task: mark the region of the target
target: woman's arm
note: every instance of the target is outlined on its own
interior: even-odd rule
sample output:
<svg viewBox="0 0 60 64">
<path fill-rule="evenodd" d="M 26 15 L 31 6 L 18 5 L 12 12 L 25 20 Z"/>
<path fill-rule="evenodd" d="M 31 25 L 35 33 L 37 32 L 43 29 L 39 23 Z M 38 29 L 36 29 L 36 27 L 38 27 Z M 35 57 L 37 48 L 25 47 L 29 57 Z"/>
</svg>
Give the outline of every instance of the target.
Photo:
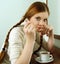
<svg viewBox="0 0 60 64">
<path fill-rule="evenodd" d="M 52 30 L 49 36 L 48 45 L 49 51 L 51 51 L 53 47 L 54 43 L 54 37 L 53 30 Z"/>
<path fill-rule="evenodd" d="M 54 41 L 54 35 L 51 36 L 53 37 L 48 37 L 48 41 L 45 41 L 44 39 L 42 47 L 46 50 L 49 51 L 51 51 L 52 47 L 53 49 Z"/>
<path fill-rule="evenodd" d="M 29 64 L 31 59 L 31 57 L 33 52 L 33 47 L 34 47 L 35 39 L 34 39 L 35 37 L 33 36 L 33 33 L 31 33 L 29 32 L 28 35 L 26 35 L 26 42 L 25 42 L 24 48 L 23 48 L 23 42 L 22 41 L 22 39 L 24 35 L 19 27 L 14 28 L 11 32 L 9 36 L 9 57 L 10 57 L 11 64 Z M 31 34 L 29 35 L 29 34 Z M 27 37 L 28 36 L 28 37 Z"/>
<path fill-rule="evenodd" d="M 22 53 L 16 61 L 16 63 L 14 64 L 29 64 L 31 59 L 32 53 L 33 53 L 34 41 L 29 40 L 31 41 L 29 41 L 27 40 L 23 50 Z"/>
<path fill-rule="evenodd" d="M 16 61 L 16 63 L 14 64 L 29 64 L 30 62 L 33 51 L 35 41 L 35 37 L 36 33 L 35 34 L 35 29 L 31 23 L 27 22 L 27 23 L 24 27 L 24 31 L 26 39 L 26 42 L 23 50 L 22 53 Z"/>
<path fill-rule="evenodd" d="M 47 33 L 46 31 L 46 33 L 48 36 L 48 42 L 43 42 L 43 49 L 44 47 L 47 51 L 48 49 L 50 52 L 53 47 L 54 41 L 54 37 L 53 30 L 50 26 Z"/>
</svg>

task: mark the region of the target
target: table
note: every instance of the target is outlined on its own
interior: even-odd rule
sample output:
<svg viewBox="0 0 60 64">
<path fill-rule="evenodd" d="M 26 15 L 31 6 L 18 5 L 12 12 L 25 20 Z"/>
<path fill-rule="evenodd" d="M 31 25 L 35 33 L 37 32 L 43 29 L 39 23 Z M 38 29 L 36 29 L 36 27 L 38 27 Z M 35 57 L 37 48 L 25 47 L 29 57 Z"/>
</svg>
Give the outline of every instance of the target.
<svg viewBox="0 0 60 64">
<path fill-rule="evenodd" d="M 53 55 L 54 59 L 55 60 L 49 63 L 42 63 L 45 64 L 60 64 L 60 48 L 58 48 L 55 46 L 54 46 L 51 53 Z M 36 62 L 34 58 L 36 57 L 36 55 L 32 55 L 31 64 L 42 64 L 37 62 Z"/>
</svg>

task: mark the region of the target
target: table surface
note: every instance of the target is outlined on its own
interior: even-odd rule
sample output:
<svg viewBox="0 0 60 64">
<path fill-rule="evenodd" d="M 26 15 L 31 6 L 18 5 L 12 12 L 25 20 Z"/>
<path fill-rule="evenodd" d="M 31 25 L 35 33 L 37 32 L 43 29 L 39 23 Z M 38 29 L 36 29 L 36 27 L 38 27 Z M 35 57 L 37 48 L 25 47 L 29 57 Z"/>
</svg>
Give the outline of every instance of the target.
<svg viewBox="0 0 60 64">
<path fill-rule="evenodd" d="M 32 57 L 31 64 L 60 64 L 60 48 L 58 48 L 54 46 L 52 50 L 52 53 L 51 53 L 53 56 L 54 60 L 52 62 L 46 63 L 39 63 L 35 61 L 36 55 L 33 55 Z"/>
</svg>

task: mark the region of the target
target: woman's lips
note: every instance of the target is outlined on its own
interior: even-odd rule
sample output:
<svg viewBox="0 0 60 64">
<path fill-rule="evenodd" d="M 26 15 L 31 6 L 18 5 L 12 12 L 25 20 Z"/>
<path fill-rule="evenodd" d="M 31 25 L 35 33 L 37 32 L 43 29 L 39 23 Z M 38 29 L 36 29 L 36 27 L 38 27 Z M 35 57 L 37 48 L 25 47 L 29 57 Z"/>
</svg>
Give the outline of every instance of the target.
<svg viewBox="0 0 60 64">
<path fill-rule="evenodd" d="M 44 26 L 37 26 L 37 31 L 39 31 L 39 32 L 44 30 Z"/>
<path fill-rule="evenodd" d="M 41 33 L 41 35 L 44 35 L 45 33 L 45 28 L 40 26 L 41 27 L 37 27 L 37 32 Z"/>
</svg>

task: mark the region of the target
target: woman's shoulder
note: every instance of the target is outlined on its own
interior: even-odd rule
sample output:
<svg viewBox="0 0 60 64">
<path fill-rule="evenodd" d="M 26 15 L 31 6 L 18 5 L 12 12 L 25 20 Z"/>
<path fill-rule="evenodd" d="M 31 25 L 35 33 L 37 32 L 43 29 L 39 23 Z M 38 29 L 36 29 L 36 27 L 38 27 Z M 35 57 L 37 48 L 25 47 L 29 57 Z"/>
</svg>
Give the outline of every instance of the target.
<svg viewBox="0 0 60 64">
<path fill-rule="evenodd" d="M 19 27 L 14 27 L 11 31 L 9 35 L 9 39 L 13 40 L 11 39 L 14 38 L 14 40 L 21 37 L 21 38 L 24 37 L 24 32 L 22 27 L 18 26 Z"/>
<path fill-rule="evenodd" d="M 11 31 L 10 34 L 13 33 L 18 33 L 23 32 L 23 27 L 21 26 L 16 26 L 18 27 L 14 27 Z"/>
<path fill-rule="evenodd" d="M 22 25 L 20 26 L 15 27 L 11 30 L 14 31 L 18 31 L 23 30 L 23 26 Z"/>
<path fill-rule="evenodd" d="M 11 31 L 9 35 L 9 40 L 10 42 L 15 41 L 13 42 L 17 41 L 22 40 L 22 39 L 24 36 L 24 34 L 22 30 L 23 30 L 22 27 L 17 26 L 19 27 L 14 27 Z"/>
</svg>

